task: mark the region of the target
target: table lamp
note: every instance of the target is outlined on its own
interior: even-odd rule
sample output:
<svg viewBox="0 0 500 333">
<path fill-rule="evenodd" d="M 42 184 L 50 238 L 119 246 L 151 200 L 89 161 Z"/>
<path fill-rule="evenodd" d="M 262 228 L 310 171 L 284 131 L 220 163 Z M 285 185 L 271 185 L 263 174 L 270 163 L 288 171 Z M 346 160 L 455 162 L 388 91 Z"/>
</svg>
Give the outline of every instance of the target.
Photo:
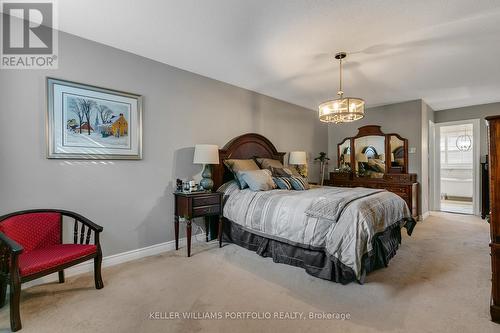
<svg viewBox="0 0 500 333">
<path fill-rule="evenodd" d="M 193 162 L 195 164 L 204 164 L 205 166 L 202 175 L 202 179 L 199 184 L 206 190 L 210 191 L 213 187 L 214 183 L 212 179 L 211 165 L 214 164 L 219 164 L 219 149 L 217 145 L 203 144 L 196 144 L 195 147 Z"/>
<path fill-rule="evenodd" d="M 289 164 L 291 165 L 295 165 L 296 170 L 298 171 L 301 176 L 306 177 L 306 168 L 301 166 L 307 165 L 307 161 L 306 152 L 304 151 L 291 151 L 289 157 Z"/>
</svg>

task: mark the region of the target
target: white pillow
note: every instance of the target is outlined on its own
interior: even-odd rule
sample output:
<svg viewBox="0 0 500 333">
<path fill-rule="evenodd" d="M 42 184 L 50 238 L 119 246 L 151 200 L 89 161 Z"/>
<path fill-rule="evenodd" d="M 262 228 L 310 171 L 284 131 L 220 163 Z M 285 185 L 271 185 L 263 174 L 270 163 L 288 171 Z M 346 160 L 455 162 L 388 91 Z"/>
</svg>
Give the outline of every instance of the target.
<svg viewBox="0 0 500 333">
<path fill-rule="evenodd" d="M 248 185 L 252 191 L 265 191 L 270 190 L 276 188 L 276 186 L 273 180 L 271 175 L 271 171 L 266 169 L 257 170 L 239 171 L 238 176 L 242 178 Z"/>
</svg>

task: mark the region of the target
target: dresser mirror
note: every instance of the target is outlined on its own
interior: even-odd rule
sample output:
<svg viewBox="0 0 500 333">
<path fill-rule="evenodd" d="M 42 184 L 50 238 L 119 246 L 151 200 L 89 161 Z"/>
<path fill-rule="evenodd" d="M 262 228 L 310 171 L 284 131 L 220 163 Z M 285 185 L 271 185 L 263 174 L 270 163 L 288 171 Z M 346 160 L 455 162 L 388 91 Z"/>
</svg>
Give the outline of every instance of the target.
<svg viewBox="0 0 500 333">
<path fill-rule="evenodd" d="M 386 172 L 385 155 L 385 135 L 365 135 L 367 136 L 356 137 L 354 140 L 355 162 L 356 174 L 360 176 L 366 176 L 372 178 L 382 178 Z"/>
<path fill-rule="evenodd" d="M 407 140 L 403 139 L 398 135 L 392 134 L 394 135 L 389 135 L 390 149 L 390 162 L 389 167 L 390 167 L 389 171 L 392 171 L 392 173 L 407 173 L 407 151 L 408 149 L 407 144 Z"/>
<path fill-rule="evenodd" d="M 351 150 L 350 145 L 351 147 L 351 142 L 350 138 L 346 138 L 343 142 L 338 145 L 338 166 L 340 170 L 346 171 L 350 171 L 351 169 Z"/>
<path fill-rule="evenodd" d="M 338 144 L 338 168 L 342 171 L 354 171 L 354 175 L 358 177 L 379 178 L 383 178 L 385 174 L 404 173 L 408 173 L 408 144 L 406 139 L 397 134 L 386 134 L 382 132 L 380 126 L 372 125 L 368 125 L 358 129 L 358 133 L 356 136 L 347 138 Z"/>
</svg>

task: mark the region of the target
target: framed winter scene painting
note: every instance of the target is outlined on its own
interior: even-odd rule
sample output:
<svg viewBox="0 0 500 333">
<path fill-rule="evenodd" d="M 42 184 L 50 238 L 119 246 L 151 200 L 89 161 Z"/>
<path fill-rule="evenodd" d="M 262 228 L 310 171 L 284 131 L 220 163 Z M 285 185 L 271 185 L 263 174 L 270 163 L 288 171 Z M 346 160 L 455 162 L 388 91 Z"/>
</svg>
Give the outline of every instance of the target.
<svg viewBox="0 0 500 333">
<path fill-rule="evenodd" d="M 47 77 L 47 136 L 48 158 L 83 159 L 142 159 L 142 97 L 138 95 L 81 84 Z"/>
</svg>

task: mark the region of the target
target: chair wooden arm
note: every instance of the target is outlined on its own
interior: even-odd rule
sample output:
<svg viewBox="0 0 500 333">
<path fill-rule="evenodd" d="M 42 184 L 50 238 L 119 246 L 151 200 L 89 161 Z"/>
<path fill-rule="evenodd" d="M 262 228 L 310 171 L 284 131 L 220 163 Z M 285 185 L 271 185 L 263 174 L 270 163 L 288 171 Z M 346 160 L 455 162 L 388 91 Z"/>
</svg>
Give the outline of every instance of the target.
<svg viewBox="0 0 500 333">
<path fill-rule="evenodd" d="M 87 218 L 77 213 L 76 213 L 70 211 L 62 210 L 58 210 L 56 211 L 60 213 L 63 215 L 71 217 L 78 220 L 97 233 L 99 233 L 103 231 L 103 227 L 96 224 Z"/>
<path fill-rule="evenodd" d="M 22 253 L 23 251 L 23 247 L 16 242 L 5 235 L 4 233 L 0 232 L 0 244 L 6 246 L 11 254 L 14 255 L 18 255 Z"/>
<path fill-rule="evenodd" d="M 63 210 L 57 210 L 61 215 L 70 217 L 75 220 L 74 227 L 74 243 L 89 244 L 91 236 L 89 231 L 91 230 L 94 231 L 94 243 L 100 248 L 100 239 L 99 234 L 103 231 L 103 227 L 96 224 L 87 218 L 77 213 L 69 211 Z M 77 222 L 81 222 L 83 224 L 78 237 L 78 229 Z M 84 226 L 88 227 L 86 235 L 85 234 L 85 230 Z"/>
</svg>

